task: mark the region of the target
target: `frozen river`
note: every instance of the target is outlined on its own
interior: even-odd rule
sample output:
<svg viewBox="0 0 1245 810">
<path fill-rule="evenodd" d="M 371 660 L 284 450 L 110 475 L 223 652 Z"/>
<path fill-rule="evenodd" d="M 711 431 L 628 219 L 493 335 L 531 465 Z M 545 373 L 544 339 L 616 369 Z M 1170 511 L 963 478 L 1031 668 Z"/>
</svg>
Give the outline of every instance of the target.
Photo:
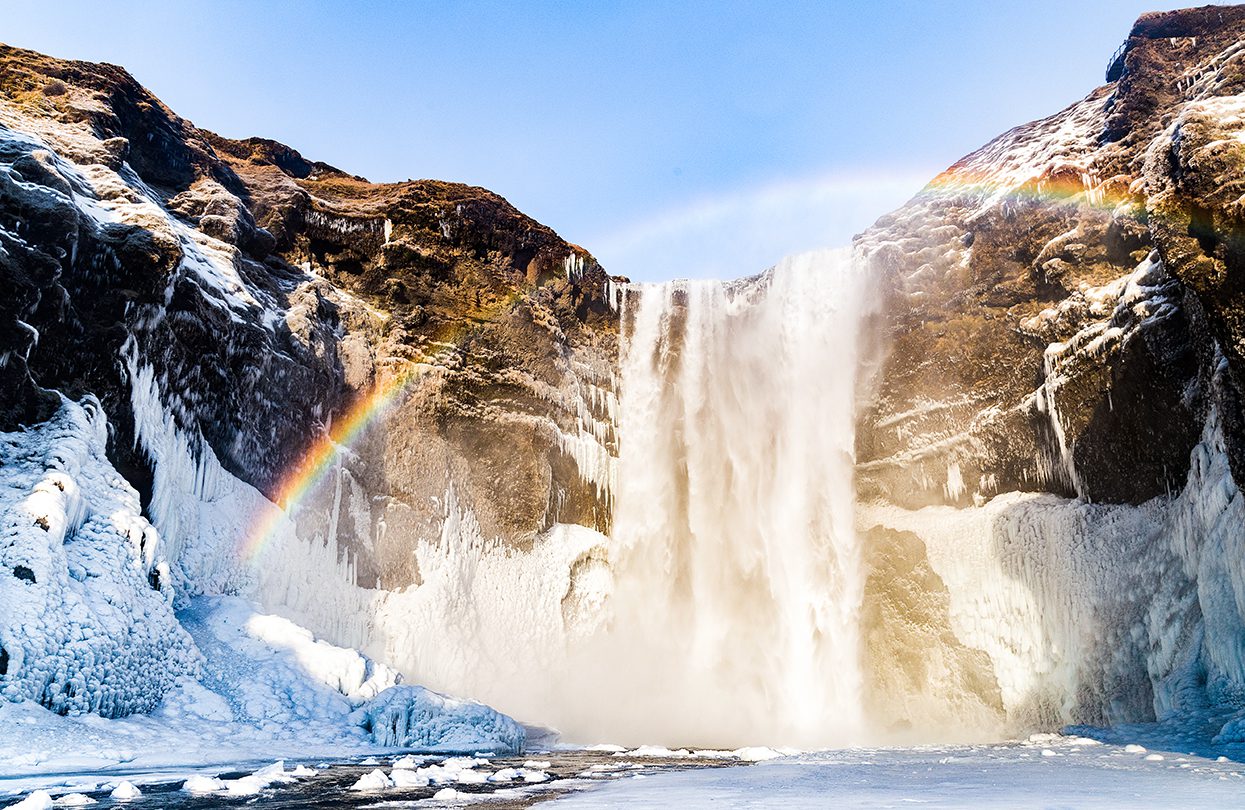
<svg viewBox="0 0 1245 810">
<path fill-rule="evenodd" d="M 559 810 L 607 808 L 782 808 L 1042 808 L 1235 807 L 1245 805 L 1245 765 L 1235 760 L 1176 751 L 1149 750 L 1137 745 L 1108 745 L 1084 738 L 1041 735 L 1028 741 L 992 745 L 854 749 L 794 755 L 758 762 L 711 752 L 673 752 L 662 749 L 562 751 L 511 758 L 390 757 L 305 765 L 295 774 L 287 762 L 284 781 L 244 785 L 249 770 L 194 772 L 203 780 L 222 779 L 215 791 L 194 793 L 184 788 L 190 773 L 46 775 L 35 781 L 0 783 L 0 807 L 26 800 L 30 809 L 50 806 L 31 792 L 39 786 L 66 807 L 65 797 L 76 792 L 99 808 L 320 807 L 461 807 L 520 808 L 542 803 Z M 136 784 L 142 795 L 129 799 L 114 798 L 111 794 L 123 778 Z M 358 789 L 359 779 L 378 772 L 392 778 L 369 789 Z"/>
</svg>

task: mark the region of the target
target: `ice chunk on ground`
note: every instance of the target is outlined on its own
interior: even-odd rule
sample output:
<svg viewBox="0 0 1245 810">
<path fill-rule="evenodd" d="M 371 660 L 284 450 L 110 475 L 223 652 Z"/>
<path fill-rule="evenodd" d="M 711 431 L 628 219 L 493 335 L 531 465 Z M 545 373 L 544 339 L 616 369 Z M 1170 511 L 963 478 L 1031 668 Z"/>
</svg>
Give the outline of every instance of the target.
<svg viewBox="0 0 1245 810">
<path fill-rule="evenodd" d="M 692 755 L 690 751 L 686 749 L 681 749 L 673 750 L 662 746 L 644 745 L 625 753 L 629 756 L 661 758 L 687 758 Z"/>
<path fill-rule="evenodd" d="M 50 810 L 53 806 L 53 802 L 47 791 L 41 790 L 37 790 L 21 801 L 11 806 L 10 810 Z"/>
<path fill-rule="evenodd" d="M 435 751 L 472 751 L 487 749 L 501 753 L 516 754 L 521 752 L 524 742 L 524 728 L 511 718 L 483 704 L 448 697 L 419 686 L 399 685 L 385 690 L 355 712 L 352 717 L 358 725 L 370 733 L 377 745 Z"/>
<path fill-rule="evenodd" d="M 396 768 L 391 771 L 390 775 L 393 785 L 400 788 L 411 787 L 424 787 L 430 784 L 430 780 L 425 776 L 420 774 L 414 770 L 401 768 Z"/>
<path fill-rule="evenodd" d="M 380 769 L 376 769 L 361 777 L 352 785 L 351 789 L 358 791 L 373 791 L 380 790 L 394 786 L 394 781 Z"/>
<path fill-rule="evenodd" d="M 141 790 L 128 781 L 122 781 L 110 794 L 111 798 L 123 801 L 133 800 L 142 796 Z"/>
<path fill-rule="evenodd" d="M 762 746 L 754 746 L 737 749 L 733 752 L 735 756 L 744 761 L 751 762 L 757 762 L 766 761 L 779 758 L 787 755 L 773 748 Z"/>
<path fill-rule="evenodd" d="M 406 755 L 394 761 L 392 767 L 396 769 L 414 769 L 420 767 L 428 758 L 412 755 Z"/>
<path fill-rule="evenodd" d="M 226 789 L 225 782 L 219 778 L 197 775 L 189 778 L 183 783 L 182 791 L 194 794 L 207 794 L 219 792 Z"/>
<path fill-rule="evenodd" d="M 57 798 L 54 803 L 56 807 L 82 807 L 97 804 L 96 800 L 82 793 L 70 793 Z"/>
</svg>

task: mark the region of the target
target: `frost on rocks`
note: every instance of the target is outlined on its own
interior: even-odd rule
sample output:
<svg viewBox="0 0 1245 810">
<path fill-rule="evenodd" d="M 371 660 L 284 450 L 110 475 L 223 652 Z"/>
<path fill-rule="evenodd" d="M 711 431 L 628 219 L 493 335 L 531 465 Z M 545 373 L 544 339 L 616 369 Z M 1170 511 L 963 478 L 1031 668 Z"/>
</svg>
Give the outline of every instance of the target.
<svg viewBox="0 0 1245 810">
<path fill-rule="evenodd" d="M 89 397 L 79 404 L 65 400 L 50 421 L 25 431 L 0 434 L 0 533 L 0 695 L 11 701 L 33 700 L 62 715 L 93 712 L 109 718 L 153 710 L 178 677 L 197 674 L 200 660 L 192 642 L 173 614 L 173 595 L 158 533 L 142 516 L 138 494 L 111 465 L 106 456 L 107 422 L 98 402 Z"/>
<path fill-rule="evenodd" d="M 483 704 L 447 697 L 422 687 L 411 685 L 399 685 L 386 690 L 351 715 L 359 725 L 371 734 L 376 744 L 389 747 L 401 747 L 432 751 L 473 751 L 488 750 L 500 753 L 520 753 L 525 740 L 525 733 L 521 725 L 509 717 Z"/>
</svg>

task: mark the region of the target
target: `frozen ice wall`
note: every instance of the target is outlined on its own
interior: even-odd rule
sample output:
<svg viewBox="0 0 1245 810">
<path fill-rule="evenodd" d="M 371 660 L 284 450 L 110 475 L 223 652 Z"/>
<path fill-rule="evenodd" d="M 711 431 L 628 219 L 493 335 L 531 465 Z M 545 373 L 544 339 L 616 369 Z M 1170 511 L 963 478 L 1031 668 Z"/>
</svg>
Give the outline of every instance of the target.
<svg viewBox="0 0 1245 810">
<path fill-rule="evenodd" d="M 55 416 L 39 427 L 0 435 L 0 643 L 0 698 L 17 701 L 29 698 L 58 713 L 94 712 L 108 717 L 153 710 L 177 678 L 198 673 L 200 656 L 173 613 L 173 591 L 158 532 L 141 515 L 138 493 L 113 469 L 105 454 L 107 424 L 98 402 L 89 397 L 80 404 L 64 400 Z"/>
</svg>

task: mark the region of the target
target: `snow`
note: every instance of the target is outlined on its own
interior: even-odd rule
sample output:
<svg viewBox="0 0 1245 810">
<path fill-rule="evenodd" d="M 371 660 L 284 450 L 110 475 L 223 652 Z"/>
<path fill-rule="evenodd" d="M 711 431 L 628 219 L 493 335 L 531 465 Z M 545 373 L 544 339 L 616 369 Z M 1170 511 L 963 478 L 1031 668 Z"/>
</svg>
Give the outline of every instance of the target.
<svg viewBox="0 0 1245 810">
<path fill-rule="evenodd" d="M 1057 756 L 1044 755 L 1042 746 L 1023 744 L 905 748 L 863 748 L 822 752 L 778 759 L 746 767 L 693 769 L 604 782 L 558 799 L 556 806 L 570 810 L 675 807 L 691 810 L 725 807 L 746 807 L 761 810 L 820 810 L 828 807 L 883 808 L 915 805 L 926 808 L 1019 808 L 1092 807 L 1107 810 L 1153 806 L 1187 809 L 1239 805 L 1243 786 L 1241 765 L 1192 756 L 1149 761 L 1112 746 L 1089 748 L 1072 744 L 1067 737 L 1046 748 Z"/>
<path fill-rule="evenodd" d="M 141 790 L 128 781 L 122 781 L 117 787 L 112 790 L 110 794 L 111 798 L 122 801 L 126 801 L 136 799 L 142 796 Z"/>
<path fill-rule="evenodd" d="M 48 792 L 39 789 L 21 801 L 11 806 L 11 810 L 48 810 L 53 807 L 53 801 Z"/>
<path fill-rule="evenodd" d="M 351 789 L 358 791 L 374 791 L 383 789 L 394 786 L 394 780 L 390 779 L 382 770 L 376 769 L 361 777 L 352 785 Z"/>
</svg>

